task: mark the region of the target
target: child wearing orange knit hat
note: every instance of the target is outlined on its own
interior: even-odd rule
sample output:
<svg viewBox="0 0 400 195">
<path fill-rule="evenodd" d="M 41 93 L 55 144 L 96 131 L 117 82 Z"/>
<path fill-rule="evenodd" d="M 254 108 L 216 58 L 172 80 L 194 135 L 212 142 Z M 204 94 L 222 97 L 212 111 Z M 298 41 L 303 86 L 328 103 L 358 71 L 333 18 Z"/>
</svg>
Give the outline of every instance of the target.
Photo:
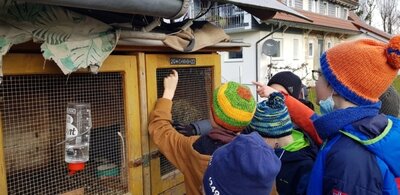
<svg viewBox="0 0 400 195">
<path fill-rule="evenodd" d="M 398 164 L 400 157 L 400 120 L 395 117 L 378 113 L 381 106 L 379 98 L 389 87 L 395 78 L 400 67 L 400 36 L 394 36 L 387 44 L 372 40 L 364 39 L 341 43 L 325 52 L 320 59 L 321 68 L 317 71 L 319 76 L 316 82 L 317 102 L 325 113 L 321 117 L 315 114 L 311 116 L 312 123 L 319 135 L 325 142 L 315 162 L 307 191 L 309 195 L 332 194 L 350 194 L 354 195 L 373 194 L 398 194 L 395 181 L 395 177 L 400 177 L 400 168 Z M 267 97 L 275 90 L 261 84 L 258 90 L 260 96 Z M 303 113 L 297 112 L 296 116 L 291 115 L 294 121 L 301 121 L 301 117 L 307 117 L 311 111 L 303 109 Z M 294 100 L 286 100 L 290 112 L 291 107 L 302 105 Z"/>
</svg>

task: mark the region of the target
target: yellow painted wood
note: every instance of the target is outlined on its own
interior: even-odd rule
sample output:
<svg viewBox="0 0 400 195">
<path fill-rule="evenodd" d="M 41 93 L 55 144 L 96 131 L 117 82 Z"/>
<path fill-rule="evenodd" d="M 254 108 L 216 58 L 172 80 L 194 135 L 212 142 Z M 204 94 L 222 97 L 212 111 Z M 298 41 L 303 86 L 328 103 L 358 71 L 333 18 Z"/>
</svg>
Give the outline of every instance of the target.
<svg viewBox="0 0 400 195">
<path fill-rule="evenodd" d="M 161 193 L 159 194 L 162 195 L 185 195 L 185 187 L 184 183 L 180 183 L 179 185 L 175 186 L 170 189 L 168 189 L 168 190 Z"/>
<path fill-rule="evenodd" d="M 126 154 L 129 164 L 134 162 L 134 161 L 142 156 L 141 148 L 140 117 L 140 113 L 138 80 L 137 63 L 136 58 L 137 57 L 133 56 L 128 59 L 118 59 L 119 63 L 128 62 L 130 63 L 125 65 L 124 88 L 125 103 L 126 141 Z M 135 195 L 139 195 L 143 194 L 143 180 L 142 176 L 143 174 L 142 166 L 136 167 L 128 167 L 128 184 L 129 192 Z M 113 63 L 119 64 L 115 62 Z"/>
<path fill-rule="evenodd" d="M 135 55 L 112 55 L 107 58 L 100 69 L 100 72 L 120 72 L 124 74 L 124 87 L 125 119 L 126 141 L 125 145 L 127 161 L 125 166 L 128 176 L 128 181 L 127 181 L 129 192 L 135 195 L 139 195 L 143 194 L 143 172 L 141 166 L 135 167 L 128 167 L 128 164 L 133 163 L 134 160 L 142 157 L 141 145 L 140 118 L 139 92 L 138 81 L 137 59 Z M 41 55 L 37 54 L 8 54 L 3 57 L 3 69 L 4 75 L 15 75 L 38 74 L 62 74 L 61 70 L 53 62 L 45 61 Z M 3 148 L 4 147 L 0 147 L 0 190 L 0 194 L 8 194 L 6 193 L 1 193 L 6 189 L 3 185 L 7 186 L 5 180 L 6 176 L 5 169 L 4 156 L 2 152 Z M 87 70 L 80 70 L 79 73 L 87 73 Z M 1 146 L 2 140 L 0 138 L 0 146 Z"/>
<path fill-rule="evenodd" d="M 62 74 L 61 70 L 54 62 L 50 61 L 46 61 L 41 55 L 37 54 L 23 54 L 9 53 L 3 57 L 3 71 L 4 75 L 15 75 L 38 74 Z M 116 55 L 111 55 L 106 59 L 101 67 L 99 72 L 125 72 L 128 67 L 132 66 L 136 66 L 137 60 L 135 56 L 132 60 L 132 56 Z M 77 73 L 89 73 L 89 71 L 84 69 L 80 69 Z"/>
<path fill-rule="evenodd" d="M 4 75 L 15 75 L 38 74 L 60 74 L 61 70 L 54 63 L 50 61 L 46 61 L 41 55 L 37 54 L 8 54 L 4 56 L 3 57 L 3 71 Z"/>
<path fill-rule="evenodd" d="M 138 74 L 139 79 L 140 95 L 140 99 L 141 113 L 148 113 L 147 106 L 147 98 L 146 71 L 146 63 L 145 54 L 143 53 L 139 53 L 138 56 L 138 60 L 139 76 Z M 148 119 L 146 114 L 142 114 L 141 117 L 141 136 L 142 150 L 142 154 L 149 154 L 150 152 L 149 138 L 148 129 Z M 143 169 L 143 194 L 146 195 L 150 195 L 151 193 L 151 175 L 150 166 L 144 166 Z"/>
<path fill-rule="evenodd" d="M 178 170 L 177 170 L 173 172 L 168 174 L 165 176 L 161 177 L 161 187 L 160 187 L 162 191 L 164 191 L 173 188 L 179 184 L 184 182 L 184 177 L 182 173 Z"/>
<path fill-rule="evenodd" d="M 220 56 L 215 53 L 210 54 L 150 54 L 146 55 L 146 72 L 147 94 L 148 116 L 152 110 L 157 100 L 157 79 L 156 72 L 158 68 L 182 68 L 205 67 L 212 67 L 213 73 L 213 78 L 212 85 L 214 89 L 219 86 L 221 82 L 221 73 Z M 151 160 L 151 174 L 152 190 L 152 194 L 156 195 L 169 190 L 182 183 L 184 179 L 182 174 L 178 171 L 163 177 L 161 177 L 160 168 L 160 158 L 155 159 Z M 170 65 L 170 58 L 196 58 L 196 65 Z M 157 149 L 152 141 L 150 144 L 150 151 L 156 151 Z M 208 94 L 212 94 L 212 90 L 211 92 Z"/>
<path fill-rule="evenodd" d="M 6 169 L 5 161 L 4 157 L 4 153 L 3 136 L 3 127 L 1 113 L 0 114 L 0 194 L 8 194 L 7 189 Z"/>
<path fill-rule="evenodd" d="M 145 56 L 146 64 L 146 72 L 147 104 L 148 110 L 147 117 L 154 108 L 155 103 L 157 99 L 157 91 L 156 68 L 157 68 L 155 65 L 156 61 L 150 58 L 146 57 Z M 160 164 L 160 160 L 161 159 L 157 158 L 156 159 L 152 159 L 150 162 L 151 180 L 151 194 L 155 195 L 162 191 L 161 181 Z M 149 148 L 151 152 L 158 150 L 152 141 L 150 141 L 149 146 L 151 148 Z"/>
<path fill-rule="evenodd" d="M 213 80 L 214 84 L 213 87 L 214 89 L 220 86 L 221 84 L 221 76 L 222 78 L 221 69 L 221 60 L 220 55 L 216 54 L 214 54 L 211 56 L 210 57 L 213 61 L 214 66 L 213 67 Z"/>
</svg>

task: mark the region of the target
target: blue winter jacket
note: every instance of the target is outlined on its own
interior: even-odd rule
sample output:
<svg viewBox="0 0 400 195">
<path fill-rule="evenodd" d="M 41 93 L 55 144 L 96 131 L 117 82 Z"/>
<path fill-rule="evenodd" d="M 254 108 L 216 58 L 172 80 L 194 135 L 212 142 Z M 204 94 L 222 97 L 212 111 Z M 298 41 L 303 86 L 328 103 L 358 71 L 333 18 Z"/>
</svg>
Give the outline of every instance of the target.
<svg viewBox="0 0 400 195">
<path fill-rule="evenodd" d="M 338 110 L 326 115 L 319 117 L 314 116 L 313 123 L 322 139 L 325 140 L 325 144 L 318 155 L 311 174 L 311 177 L 307 191 L 308 195 L 319 195 L 323 194 L 336 195 L 352 195 L 381 194 L 394 195 L 398 193 L 394 178 L 400 176 L 400 119 L 379 114 L 380 102 L 374 105 L 355 107 Z"/>
</svg>

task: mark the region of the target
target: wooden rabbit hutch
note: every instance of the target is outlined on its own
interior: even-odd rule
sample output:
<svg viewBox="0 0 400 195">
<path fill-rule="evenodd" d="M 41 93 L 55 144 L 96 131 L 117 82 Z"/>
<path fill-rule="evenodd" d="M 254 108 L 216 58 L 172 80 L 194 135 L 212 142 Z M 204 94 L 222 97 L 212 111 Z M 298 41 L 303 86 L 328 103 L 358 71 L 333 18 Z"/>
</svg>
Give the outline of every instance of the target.
<svg viewBox="0 0 400 195">
<path fill-rule="evenodd" d="M 0 195 L 47 194 L 79 195 L 84 194 L 175 194 L 185 194 L 183 175 L 160 154 L 149 137 L 147 127 L 149 114 L 163 90 L 163 78 L 176 68 L 180 78 L 173 106 L 173 120 L 185 124 L 209 117 L 209 105 L 213 89 L 220 84 L 221 78 L 220 56 L 217 51 L 237 50 L 250 44 L 226 42 L 229 38 L 221 28 L 216 28 L 203 23 L 195 28 L 190 27 L 195 20 L 203 16 L 212 8 L 216 0 L 197 1 L 198 12 L 192 16 L 187 15 L 190 0 L 148 0 L 144 3 L 138 0 L 115 0 L 111 1 L 97 0 L 27 0 L 31 5 L 10 0 L 3 4 L 2 21 L 4 26 L 0 47 L 1 55 L 5 54 L 11 45 L 15 44 L 7 54 L 0 59 L 4 76 L 0 85 Z M 65 159 L 65 147 L 66 111 L 68 103 L 89 103 L 91 107 L 91 117 L 92 127 L 90 131 L 89 159 L 83 170 L 71 175 L 68 171 Z M 234 4 L 263 20 L 269 19 L 278 11 L 305 18 L 300 14 L 278 2 L 240 1 L 227 0 L 223 2 Z M 76 67 L 92 66 L 93 70 L 102 62 L 104 56 L 108 56 L 96 75 L 87 70 L 74 71 Z M 185 15 L 189 17 L 178 27 L 174 20 Z M 76 57 L 84 66 L 72 63 L 71 56 L 63 56 L 67 53 Z M 95 55 L 97 60 L 91 61 L 83 56 Z M 58 65 L 62 64 L 62 71 L 53 61 L 47 61 L 43 58 L 56 60 Z M 46 43 L 43 45 L 26 42 L 31 40 Z M 192 53 L 179 53 L 171 48 L 181 51 L 196 51 Z M 170 19 L 171 25 L 165 24 L 164 19 Z M 157 30 L 153 29 L 164 25 L 168 27 Z M 203 30 L 190 32 L 189 28 Z M 89 54 L 87 50 L 98 47 Z M 177 43 L 184 48 L 175 48 Z M 57 7 L 46 7 L 53 4 Z M 77 50 L 86 51 L 80 54 Z"/>
<path fill-rule="evenodd" d="M 84 70 L 64 76 L 59 68 L 52 62 L 44 60 L 37 50 L 12 50 L 3 57 L 3 67 L 4 77 L 0 89 L 0 194 L 145 194 L 184 194 L 183 175 L 162 156 L 151 142 L 147 130 L 148 116 L 156 101 L 162 94 L 164 77 L 170 73 L 171 69 L 175 69 L 181 74 L 173 108 L 174 120 L 184 123 L 206 118 L 209 114 L 209 102 L 214 87 L 220 84 L 220 58 L 214 49 L 204 50 L 195 54 L 177 54 L 165 48 L 160 49 L 148 48 L 119 47 L 108 57 L 96 75 Z M 64 160 L 65 121 L 66 107 L 68 102 L 82 102 L 91 104 L 93 126 L 90 133 L 89 159 L 84 170 L 68 176 L 67 165 Z M 99 175 L 99 167 L 112 164 L 113 174 Z"/>
</svg>

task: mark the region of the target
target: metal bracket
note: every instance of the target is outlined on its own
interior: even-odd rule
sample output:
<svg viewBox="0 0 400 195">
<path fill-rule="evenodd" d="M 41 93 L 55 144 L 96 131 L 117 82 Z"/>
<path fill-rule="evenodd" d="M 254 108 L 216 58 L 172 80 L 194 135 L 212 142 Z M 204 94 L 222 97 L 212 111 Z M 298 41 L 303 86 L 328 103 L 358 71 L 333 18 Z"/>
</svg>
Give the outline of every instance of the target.
<svg viewBox="0 0 400 195">
<path fill-rule="evenodd" d="M 150 163 L 151 160 L 154 159 L 159 158 L 161 154 L 157 149 L 156 151 L 154 151 L 149 154 L 144 154 L 141 158 L 135 159 L 132 163 L 132 160 L 129 164 L 129 167 L 137 167 L 141 166 L 145 167 L 149 167 Z"/>
<path fill-rule="evenodd" d="M 151 23 L 144 27 L 142 29 L 143 32 L 149 32 L 153 30 L 155 28 L 161 25 L 161 18 L 158 17 L 154 19 Z"/>
</svg>

